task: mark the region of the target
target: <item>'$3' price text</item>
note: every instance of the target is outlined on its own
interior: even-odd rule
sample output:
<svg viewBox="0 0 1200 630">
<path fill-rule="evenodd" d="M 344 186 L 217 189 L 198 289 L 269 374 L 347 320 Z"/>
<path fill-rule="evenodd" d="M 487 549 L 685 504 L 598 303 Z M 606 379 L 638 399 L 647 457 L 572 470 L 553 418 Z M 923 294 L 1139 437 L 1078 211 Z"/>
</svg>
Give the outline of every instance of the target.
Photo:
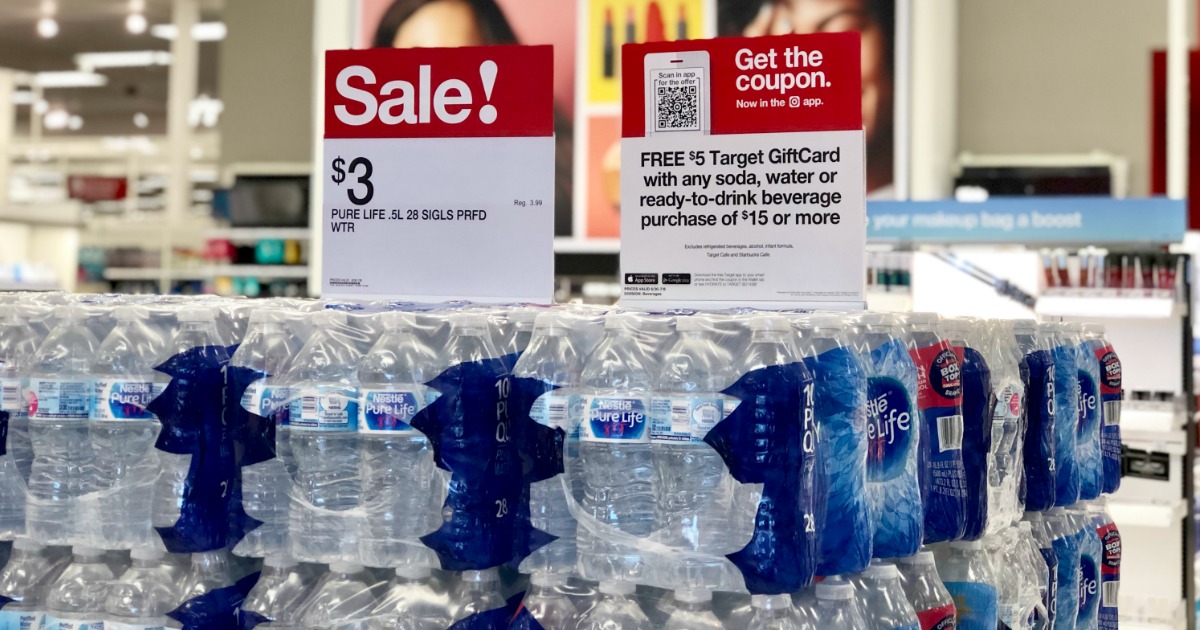
<svg viewBox="0 0 1200 630">
<path fill-rule="evenodd" d="M 369 159 L 362 157 L 356 157 L 349 161 L 348 166 L 346 160 L 339 156 L 332 161 L 331 166 L 333 172 L 331 176 L 332 181 L 340 187 L 350 179 L 350 184 L 346 188 L 348 198 L 350 202 L 356 205 L 367 205 L 374 197 L 374 186 L 371 180 L 373 173 L 373 164 Z"/>
</svg>

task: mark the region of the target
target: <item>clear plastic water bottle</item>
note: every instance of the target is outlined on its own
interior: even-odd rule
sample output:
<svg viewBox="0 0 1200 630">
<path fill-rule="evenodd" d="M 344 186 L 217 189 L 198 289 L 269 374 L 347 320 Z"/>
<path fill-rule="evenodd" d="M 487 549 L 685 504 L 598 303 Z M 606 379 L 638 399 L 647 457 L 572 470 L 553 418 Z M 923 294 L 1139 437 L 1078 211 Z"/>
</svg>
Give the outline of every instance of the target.
<svg viewBox="0 0 1200 630">
<path fill-rule="evenodd" d="M 393 567 L 413 555 L 407 546 L 419 544 L 417 539 L 435 529 L 440 522 L 441 501 L 434 502 L 442 493 L 429 439 L 410 424 L 418 412 L 436 399 L 438 393 L 424 384 L 437 376 L 436 355 L 414 332 L 414 314 L 391 312 L 383 314 L 384 332 L 362 360 L 357 375 L 360 386 L 359 450 L 364 518 L 360 544 L 361 557 L 368 566 Z"/>
<path fill-rule="evenodd" d="M 857 589 L 866 624 L 865 630 L 910 630 L 919 626 L 915 609 L 905 596 L 898 568 L 892 563 L 879 560 L 872 560 L 870 565 L 853 580 Z"/>
<path fill-rule="evenodd" d="M 180 601 L 185 602 L 204 595 L 212 591 L 234 585 L 228 555 L 223 549 L 214 551 L 191 553 L 189 567 L 180 585 Z"/>
<path fill-rule="evenodd" d="M 560 590 L 566 583 L 566 577 L 560 574 L 540 572 L 531 575 L 530 587 L 523 598 L 521 608 L 511 627 L 525 630 L 536 628 L 543 630 L 575 630 L 579 621 L 579 613 L 569 597 Z"/>
<path fill-rule="evenodd" d="M 250 620 L 294 624 L 297 620 L 295 614 L 299 605 L 307 594 L 311 585 L 305 578 L 296 560 L 286 555 L 273 555 L 264 559 L 262 571 L 258 580 L 240 607 L 239 612 L 243 627 L 250 626 Z"/>
<path fill-rule="evenodd" d="M 450 600 L 449 594 L 438 581 L 433 578 L 431 569 L 427 566 L 404 566 L 396 569 L 396 578 L 389 583 L 386 593 L 370 614 L 369 630 L 443 630 L 452 624 L 454 604 Z"/>
<path fill-rule="evenodd" d="M 179 603 L 179 596 L 176 590 L 176 584 L 162 565 L 163 553 L 153 547 L 140 547 L 131 550 L 132 564 L 109 589 L 104 606 L 104 630 L 150 630 L 164 627 L 168 621 L 166 614 L 174 609 Z"/>
<path fill-rule="evenodd" d="M 514 368 L 515 386 L 522 399 L 533 399 L 529 417 L 541 425 L 569 432 L 571 406 L 579 402 L 578 395 L 585 359 L 571 332 L 569 319 L 563 313 L 547 312 L 538 315 L 534 327 L 534 336 Z M 520 565 L 523 571 L 573 573 L 576 565 L 575 542 L 577 523 L 570 512 L 562 479 L 557 476 L 532 483 L 530 489 L 530 517 L 533 528 L 557 537 L 550 544 L 536 551 Z"/>
<path fill-rule="evenodd" d="M 357 367 L 361 357 L 353 342 L 343 335 L 348 321 L 344 312 L 325 310 L 313 316 L 314 328 L 312 335 L 292 361 L 285 382 L 291 387 L 290 438 L 296 470 L 289 524 L 291 555 L 302 561 L 326 563 L 359 557 L 354 510 L 360 506 L 361 490 L 357 426 L 359 418 L 358 402 Z"/>
<path fill-rule="evenodd" d="M 172 527 L 180 518 L 192 455 L 158 451 L 160 469 L 153 495 L 152 524 L 156 527 Z M 179 325 L 163 353 L 164 357 L 173 357 L 201 347 L 213 348 L 213 355 L 218 359 L 227 359 L 225 347 L 219 337 L 216 328 L 216 311 L 207 307 L 190 307 L 179 311 L 175 316 Z"/>
<path fill-rule="evenodd" d="M 933 552 L 923 550 L 911 556 L 895 559 L 901 574 L 901 581 L 906 597 L 915 610 L 921 630 L 942 630 L 952 627 L 957 615 L 954 601 L 939 575 Z"/>
<path fill-rule="evenodd" d="M 1076 630 L 1097 630 L 1099 622 L 1099 607 L 1101 602 L 1102 572 L 1105 553 L 1103 545 L 1096 531 L 1093 515 L 1084 504 L 1078 503 L 1067 509 L 1072 528 L 1078 530 L 1080 557 L 1078 569 L 1078 591 L 1079 595 L 1076 626 Z"/>
<path fill-rule="evenodd" d="M 894 315 L 883 313 L 865 313 L 860 316 L 856 330 L 859 349 L 864 358 L 867 374 L 867 460 L 865 495 L 870 504 L 873 536 L 872 551 L 875 557 L 903 557 L 917 553 L 923 540 L 924 522 L 919 478 L 921 419 L 917 406 L 917 368 L 900 337 L 904 333 Z"/>
<path fill-rule="evenodd" d="M 1055 506 L 1062 507 L 1075 503 L 1079 499 L 1080 483 L 1080 472 L 1078 464 L 1078 442 L 1077 435 L 1079 427 L 1077 361 L 1079 338 L 1064 329 L 1064 324 L 1045 323 L 1040 325 L 1047 334 L 1053 335 L 1051 355 L 1055 366 L 1054 384 L 1055 402 L 1055 459 L 1056 479 Z"/>
<path fill-rule="evenodd" d="M 788 594 L 780 595 L 754 595 L 751 599 L 751 606 L 753 610 L 753 616 L 746 626 L 746 630 L 814 630 L 813 626 L 802 619 L 792 604 L 792 599 Z"/>
<path fill-rule="evenodd" d="M 32 462 L 32 450 L 29 433 L 28 403 L 25 396 L 27 384 L 26 369 L 36 350 L 35 334 L 20 315 L 18 308 L 12 305 L 0 306 L 0 414 L 7 416 L 7 438 L 0 438 L 0 539 L 10 540 L 24 533 L 27 483 Z"/>
<path fill-rule="evenodd" d="M 702 588 L 682 588 L 676 590 L 674 594 L 675 605 L 665 625 L 665 630 L 724 630 L 724 626 L 713 611 L 713 596 L 710 590 Z"/>
<path fill-rule="evenodd" d="M 506 602 L 500 591 L 500 576 L 496 568 L 481 570 L 472 570 L 464 571 L 459 574 L 459 581 L 453 593 L 452 600 L 456 606 L 454 613 L 456 621 L 505 606 Z"/>
<path fill-rule="evenodd" d="M 964 433 L 962 402 L 961 348 L 955 349 L 937 332 L 939 317 L 932 313 L 910 313 L 906 321 L 906 342 L 918 371 L 917 403 L 921 414 L 920 452 L 922 461 L 920 472 L 925 521 L 924 526 L 924 542 L 929 543 L 956 540 L 962 537 L 966 527 L 966 473 L 963 461 L 962 445 Z"/>
<path fill-rule="evenodd" d="M 1113 347 L 1106 337 L 1104 326 L 1099 324 L 1085 324 L 1083 330 L 1083 338 L 1090 354 L 1095 357 L 1099 365 L 1101 416 L 1100 440 L 1101 444 L 1103 485 L 1102 492 L 1107 493 L 1116 492 L 1120 485 L 1122 460 L 1120 424 L 1123 393 L 1123 372 L 1121 362 Z"/>
<path fill-rule="evenodd" d="M 663 532 L 667 544 L 693 553 L 673 559 L 659 570 L 660 579 L 667 585 L 680 585 L 687 589 L 711 589 L 734 590 L 738 580 L 724 556 L 737 551 L 748 542 L 749 532 L 735 531 L 737 484 L 722 458 L 704 439 L 708 431 L 732 412 L 738 401 L 720 392 L 734 381 L 732 355 L 718 345 L 706 321 L 698 317 L 678 317 L 675 322 L 680 337 L 663 359 L 652 402 L 651 446 L 657 477 L 657 505 L 655 529 Z"/>
<path fill-rule="evenodd" d="M 47 612 L 41 627 L 46 630 L 100 630 L 104 628 L 105 604 L 110 583 L 114 580 L 114 575 L 104 560 L 104 552 L 100 549 L 76 546 L 72 550 L 72 562 L 51 586 L 46 597 Z"/>
<path fill-rule="evenodd" d="M 329 572 L 319 581 L 310 597 L 302 604 L 299 625 L 308 628 L 337 628 L 341 630 L 366 630 L 369 617 L 377 602 L 373 590 L 373 580 L 362 565 L 343 561 L 335 561 L 329 565 Z"/>
<path fill-rule="evenodd" d="M 792 595 L 793 605 L 800 619 L 818 630 L 822 630 L 817 613 L 817 601 L 815 589 L 816 583 L 813 583 Z"/>
<path fill-rule="evenodd" d="M 1080 477 L 1080 500 L 1091 500 L 1100 496 L 1105 484 L 1105 478 L 1101 439 L 1103 416 L 1101 365 L 1089 341 L 1084 338 L 1082 325 L 1078 323 L 1064 324 L 1064 330 L 1077 342 L 1076 353 L 1077 378 L 1076 389 L 1078 423 L 1076 435 L 1076 454 Z"/>
<path fill-rule="evenodd" d="M 651 630 L 653 626 L 634 598 L 635 587 L 632 583 L 623 581 L 606 581 L 599 584 L 600 597 L 595 606 L 583 614 L 578 626 L 578 630 Z"/>
<path fill-rule="evenodd" d="M 1056 402 L 1054 393 L 1055 365 L 1053 360 L 1051 339 L 1037 323 L 1031 320 L 1020 320 L 1013 323 L 1013 332 L 1023 358 L 1021 362 L 1021 376 L 1026 388 L 1026 424 L 1023 455 L 1025 478 L 1025 495 L 1026 509 L 1032 511 L 1046 510 L 1053 506 L 1056 492 L 1057 474 L 1055 466 L 1056 448 L 1055 406 Z"/>
<path fill-rule="evenodd" d="M 947 544 L 937 554 L 938 571 L 947 589 L 957 605 L 957 627 L 972 628 L 995 628 L 999 619 L 997 581 L 996 573 L 980 541 L 956 541 Z"/>
<path fill-rule="evenodd" d="M 299 349 L 299 340 L 286 329 L 283 312 L 260 309 L 251 313 L 245 337 L 230 360 L 229 378 L 240 371 L 232 368 L 244 368 L 248 374 L 242 378 L 256 378 L 246 388 L 240 402 L 243 411 L 274 421 L 277 446 L 280 442 L 280 435 L 286 425 L 288 409 L 287 403 L 288 391 L 281 383 L 281 378 L 291 358 Z M 242 467 L 242 503 L 247 515 L 263 523 L 247 534 L 234 550 L 235 554 L 251 557 L 280 555 L 287 551 L 287 536 L 290 480 L 284 455 L 277 451 L 274 458 Z"/>
<path fill-rule="evenodd" d="M 1038 627 L 1051 628 L 1056 627 L 1058 595 L 1058 558 L 1053 545 L 1053 534 L 1050 527 L 1042 513 L 1038 512 L 1026 512 L 1022 522 L 1029 524 L 1034 544 L 1047 570 L 1047 587 L 1043 602 L 1044 614 L 1043 625 Z"/>
<path fill-rule="evenodd" d="M 44 546 L 26 537 L 19 537 L 13 543 L 11 554 L 8 561 L 0 571 L 0 597 L 10 600 L 0 611 L 0 628 L 39 630 L 44 615 L 47 591 L 52 582 L 56 579 L 66 563 L 66 558 L 57 561 L 50 556 Z"/>
<path fill-rule="evenodd" d="M 540 315 L 539 309 L 529 308 L 516 308 L 506 312 L 507 324 L 506 329 L 498 348 L 503 356 L 519 356 L 524 353 L 531 342 L 534 334 L 536 318 Z"/>
<path fill-rule="evenodd" d="M 856 590 L 853 585 L 846 581 L 837 579 L 830 579 L 817 584 L 815 590 L 817 601 L 816 605 L 817 625 L 820 628 L 867 628 L 866 624 L 855 602 Z"/>
<path fill-rule="evenodd" d="M 26 506 L 27 533 L 31 537 L 46 544 L 70 544 L 78 539 L 78 529 L 84 522 L 78 509 L 79 498 L 92 489 L 93 451 L 88 436 L 88 419 L 93 393 L 90 369 L 99 342 L 86 326 L 87 312 L 80 306 L 63 306 L 55 310 L 58 323 L 41 345 L 30 364 L 29 375 L 30 413 L 30 432 L 34 455 L 29 485 L 29 500 Z"/>
<path fill-rule="evenodd" d="M 165 388 L 168 377 L 155 369 L 162 357 L 165 340 L 145 323 L 146 313 L 141 307 L 119 306 L 112 310 L 116 325 L 97 350 L 93 364 L 94 392 L 88 426 L 94 457 L 93 494 L 84 499 L 84 516 L 90 524 L 91 542 L 105 549 L 128 549 L 151 542 L 151 492 L 158 470 L 157 452 L 153 447 L 161 428 L 160 420 L 146 408 Z"/>
<path fill-rule="evenodd" d="M 570 485 L 583 512 L 591 521 L 579 525 L 577 536 L 580 574 L 586 579 L 597 581 L 639 581 L 647 576 L 644 557 L 635 547 L 610 540 L 610 530 L 632 537 L 646 537 L 653 531 L 655 508 L 655 472 L 650 443 L 649 415 L 654 363 L 635 336 L 636 316 L 615 313 L 605 318 L 606 335 L 586 363 L 582 376 L 582 399 L 578 418 L 571 425 L 578 428 L 578 439 L 569 439 L 565 462 Z"/>
<path fill-rule="evenodd" d="M 1118 595 L 1121 575 L 1122 543 L 1120 532 L 1108 511 L 1106 497 L 1101 497 L 1089 504 L 1088 509 L 1097 538 L 1100 544 L 1100 598 L 1098 614 L 1098 630 L 1116 630 L 1118 626 Z"/>
<path fill-rule="evenodd" d="M 1057 584 L 1053 630 L 1071 630 L 1075 628 L 1078 615 L 1080 546 L 1082 541 L 1078 528 L 1073 527 L 1070 518 L 1063 508 L 1056 507 L 1044 513 L 1043 517 L 1052 540 L 1052 548 L 1057 561 L 1055 580 Z"/>
<path fill-rule="evenodd" d="M 1041 553 L 1032 530 L 1032 523 L 1025 521 L 1019 521 L 1016 526 L 1017 533 L 1015 537 L 1021 564 L 1019 573 L 1025 586 L 1036 599 L 1033 603 L 1033 613 L 1030 619 L 1029 627 L 1036 629 L 1046 627 L 1049 617 L 1049 589 L 1050 579 L 1048 567 Z"/>
<path fill-rule="evenodd" d="M 834 575 L 862 571 L 871 559 L 873 534 L 870 509 L 865 490 L 868 450 L 868 437 L 866 400 L 868 384 L 858 353 L 846 343 L 840 318 L 835 315 L 811 315 L 799 323 L 805 357 L 804 361 L 815 380 L 815 414 L 820 436 L 817 447 L 821 485 L 826 491 L 826 506 L 823 520 L 817 523 L 820 543 L 820 561 L 816 572 L 821 575 Z"/>
</svg>

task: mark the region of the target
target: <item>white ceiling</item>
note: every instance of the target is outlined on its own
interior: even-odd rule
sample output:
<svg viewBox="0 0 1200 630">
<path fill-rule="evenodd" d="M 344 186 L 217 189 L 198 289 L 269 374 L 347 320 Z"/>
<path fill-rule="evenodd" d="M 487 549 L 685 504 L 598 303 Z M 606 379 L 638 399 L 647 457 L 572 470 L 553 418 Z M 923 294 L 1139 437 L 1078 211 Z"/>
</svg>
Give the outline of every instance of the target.
<svg viewBox="0 0 1200 630">
<path fill-rule="evenodd" d="M 40 15 L 42 0 L 0 0 L 0 66 L 26 71 L 74 70 L 73 55 L 83 52 L 141 50 L 169 50 L 169 42 L 146 33 L 134 36 L 124 26 L 130 0 L 56 0 L 59 35 L 50 39 L 39 38 L 34 26 Z M 69 112 L 84 117 L 84 128 L 75 132 L 57 132 L 63 134 L 107 135 L 164 132 L 168 69 L 164 67 L 100 70 L 110 78 L 106 87 L 46 90 L 46 97 L 51 107 L 65 107 Z M 202 43 L 198 92 L 217 97 L 217 43 Z M 170 22 L 171 0 L 145 0 L 145 15 L 151 25 Z M 202 22 L 219 20 L 222 0 L 200 0 Z M 24 133 L 28 123 L 30 107 L 18 107 L 18 133 Z M 139 112 L 146 114 L 150 122 L 148 129 L 138 129 L 133 123 L 133 115 Z"/>
</svg>

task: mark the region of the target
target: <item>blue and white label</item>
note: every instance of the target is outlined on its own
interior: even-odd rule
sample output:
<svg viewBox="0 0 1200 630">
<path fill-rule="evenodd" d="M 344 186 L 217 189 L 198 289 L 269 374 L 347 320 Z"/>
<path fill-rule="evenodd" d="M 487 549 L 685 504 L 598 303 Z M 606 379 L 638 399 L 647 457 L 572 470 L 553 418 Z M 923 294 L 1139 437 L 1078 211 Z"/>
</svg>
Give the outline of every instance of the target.
<svg viewBox="0 0 1200 630">
<path fill-rule="evenodd" d="M 406 432 L 414 430 L 410 423 L 419 411 L 432 401 L 419 385 L 405 389 L 361 389 L 360 417 L 358 431 L 364 433 Z"/>
<path fill-rule="evenodd" d="M 105 625 L 103 621 L 99 620 L 72 620 L 60 619 L 48 614 L 43 617 L 41 624 L 42 630 L 105 630 Z"/>
<path fill-rule="evenodd" d="M 291 402 L 289 423 L 292 429 L 331 432 L 357 431 L 359 415 L 358 393 L 355 389 L 337 385 L 322 385 L 291 390 L 298 396 Z"/>
<path fill-rule="evenodd" d="M 1081 553 L 1078 573 L 1078 580 L 1079 598 L 1077 618 L 1077 627 L 1096 627 L 1097 613 L 1100 602 L 1101 588 L 1101 577 L 1097 558 L 1089 553 Z"/>
<path fill-rule="evenodd" d="M 94 388 L 91 380 L 47 379 L 31 379 L 29 386 L 29 412 L 31 419 L 88 419 L 91 410 Z"/>
<path fill-rule="evenodd" d="M 7 610 L 0 610 L 0 630 L 40 630 L 42 627 L 43 612 Z"/>
<path fill-rule="evenodd" d="M 649 421 L 645 399 L 632 398 L 592 396 L 586 398 L 584 406 L 584 418 L 580 428 L 580 440 L 590 442 L 650 443 Z"/>
<path fill-rule="evenodd" d="M 288 418 L 290 389 L 286 387 L 267 385 L 267 379 L 263 378 L 251 383 L 246 389 L 242 396 L 241 405 L 247 412 L 266 418 L 275 417 L 278 424 L 284 425 L 288 424 Z"/>
<path fill-rule="evenodd" d="M 156 417 L 146 409 L 151 401 L 161 393 L 165 387 L 149 381 L 135 381 L 103 378 L 95 380 L 90 416 L 91 420 L 148 420 Z"/>
<path fill-rule="evenodd" d="M 24 391 L 26 387 L 26 383 L 23 379 L 17 378 L 0 378 L 0 411 L 15 413 L 24 413 L 26 410 L 26 403 Z"/>
<path fill-rule="evenodd" d="M 657 398 L 652 401 L 651 441 L 658 443 L 700 443 L 716 424 L 733 412 L 734 402 L 721 397 L 674 397 L 670 398 Z"/>
<path fill-rule="evenodd" d="M 915 435 L 913 419 L 914 406 L 912 395 L 899 380 L 891 377 L 875 377 L 869 379 L 866 404 L 867 414 L 866 432 L 867 436 L 867 478 L 873 482 L 883 482 L 895 478 L 904 472 L 911 452 L 918 440 Z"/>
<path fill-rule="evenodd" d="M 572 413 L 572 406 L 580 404 L 578 397 L 562 394 L 560 389 L 542 395 L 535 400 L 530 411 L 530 418 L 542 425 L 554 428 L 560 428 L 569 433 L 570 429 L 569 417 Z"/>
<path fill-rule="evenodd" d="M 1082 437 L 1089 436 L 1099 425 L 1099 415 L 1101 411 L 1101 404 L 1098 386 L 1091 373 L 1085 370 L 1078 370 L 1078 374 L 1076 390 L 1077 394 L 1078 419 L 1077 436 Z"/>
</svg>

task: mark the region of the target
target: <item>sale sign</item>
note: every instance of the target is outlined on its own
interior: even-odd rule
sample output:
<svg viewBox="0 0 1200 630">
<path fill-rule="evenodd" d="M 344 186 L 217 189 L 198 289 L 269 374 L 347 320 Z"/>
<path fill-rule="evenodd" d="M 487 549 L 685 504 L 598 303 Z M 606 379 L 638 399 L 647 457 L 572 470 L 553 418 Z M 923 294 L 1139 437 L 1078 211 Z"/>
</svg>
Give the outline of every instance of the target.
<svg viewBox="0 0 1200 630">
<path fill-rule="evenodd" d="M 859 37 L 856 32 L 627 45 L 623 47 L 623 112 L 621 158 L 622 301 L 647 308 L 734 306 L 856 308 L 863 306 L 865 285 L 865 165 Z"/>
<path fill-rule="evenodd" d="M 326 52 L 322 296 L 339 298 L 432 300 L 461 299 L 488 302 L 550 302 L 553 282 L 553 193 L 554 159 L 551 47 L 498 46 L 443 49 L 380 49 Z"/>
</svg>

